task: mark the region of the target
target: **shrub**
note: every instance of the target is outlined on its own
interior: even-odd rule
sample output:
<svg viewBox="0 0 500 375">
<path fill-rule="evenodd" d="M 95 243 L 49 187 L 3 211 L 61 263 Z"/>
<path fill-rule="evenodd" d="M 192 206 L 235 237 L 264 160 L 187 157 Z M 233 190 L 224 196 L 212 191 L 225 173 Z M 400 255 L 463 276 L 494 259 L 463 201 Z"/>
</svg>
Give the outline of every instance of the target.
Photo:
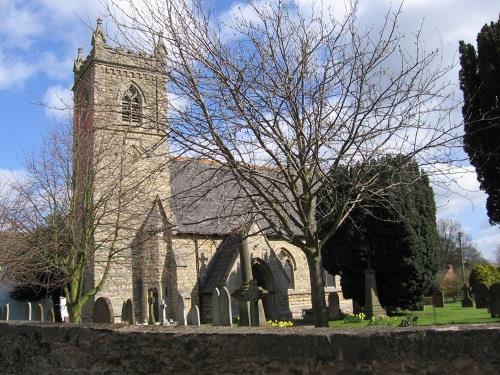
<svg viewBox="0 0 500 375">
<path fill-rule="evenodd" d="M 488 288 L 495 283 L 500 281 L 500 270 L 497 268 L 489 264 L 478 264 L 473 267 L 469 279 L 469 283 L 472 287 L 476 284 L 485 284 Z"/>
</svg>

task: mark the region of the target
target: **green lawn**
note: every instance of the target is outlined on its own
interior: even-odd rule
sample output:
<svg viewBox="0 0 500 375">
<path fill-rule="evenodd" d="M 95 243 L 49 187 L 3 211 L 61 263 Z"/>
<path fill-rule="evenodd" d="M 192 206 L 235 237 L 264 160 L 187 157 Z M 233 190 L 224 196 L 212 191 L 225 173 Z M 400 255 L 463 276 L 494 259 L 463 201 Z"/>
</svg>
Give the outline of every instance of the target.
<svg viewBox="0 0 500 375">
<path fill-rule="evenodd" d="M 443 308 L 436 308 L 434 316 L 433 306 L 425 306 L 423 311 L 409 311 L 408 314 L 412 314 L 418 316 L 417 325 L 432 325 L 436 324 L 440 325 L 449 324 L 486 323 L 500 322 L 500 318 L 491 318 L 490 313 L 487 312 L 487 309 L 467 308 L 462 308 L 460 300 L 459 302 L 446 303 Z M 330 327 L 349 328 L 359 328 L 368 326 L 370 322 L 366 320 L 355 323 L 345 323 L 341 320 L 337 321 L 330 321 Z M 402 320 L 407 317 L 403 315 L 401 316 L 391 317 L 383 321 L 387 322 L 389 326 L 398 326 Z"/>
</svg>

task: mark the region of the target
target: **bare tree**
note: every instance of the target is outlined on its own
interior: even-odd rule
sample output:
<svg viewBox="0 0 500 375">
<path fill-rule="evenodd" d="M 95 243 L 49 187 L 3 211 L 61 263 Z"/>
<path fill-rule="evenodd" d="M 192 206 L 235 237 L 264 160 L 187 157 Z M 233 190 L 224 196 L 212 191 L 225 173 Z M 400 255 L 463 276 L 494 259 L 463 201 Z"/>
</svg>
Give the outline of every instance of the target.
<svg viewBox="0 0 500 375">
<path fill-rule="evenodd" d="M 9 184 L 8 193 L 0 201 L 0 224 L 4 235 L 1 242 L 3 266 L 8 277 L 19 283 L 51 289 L 61 288 L 67 304 L 70 322 L 80 323 L 83 306 L 104 287 L 111 268 L 119 262 L 120 254 L 130 250 L 133 235 L 127 230 L 145 217 L 134 209 L 146 195 L 156 170 L 138 179 L 137 174 L 125 166 L 130 164 L 130 156 L 124 148 L 111 149 L 110 144 L 121 140 L 122 135 L 111 132 L 105 133 L 64 123 L 50 132 L 41 149 L 26 156 L 25 175 Z M 102 270 L 98 280 L 90 287 L 84 283 L 87 272 L 92 263 Z M 75 109 L 75 116 L 83 115 Z M 99 230 L 99 241 L 94 240 Z M 97 179 L 100 186 L 94 186 Z"/>
<path fill-rule="evenodd" d="M 409 38 L 398 32 L 398 20 L 401 10 L 388 11 L 380 29 L 363 28 L 358 24 L 356 0 L 349 4 L 346 14 L 339 17 L 323 7 L 314 6 L 306 12 L 302 12 L 295 1 L 250 1 L 244 6 L 246 12 L 223 20 L 203 1 L 146 0 L 139 6 L 132 0 L 116 3 L 110 0 L 107 8 L 119 31 L 118 39 L 129 46 L 142 49 L 163 37 L 166 45 L 165 65 L 171 98 L 169 117 L 171 147 L 174 152 L 194 158 L 208 159 L 229 171 L 244 197 L 252 202 L 251 212 L 263 229 L 300 248 L 306 255 L 310 273 L 312 301 L 316 326 L 327 326 L 321 253 L 324 244 L 330 239 L 352 210 L 367 200 L 383 200 L 389 187 L 380 188 L 379 175 L 371 168 L 372 162 L 386 155 L 401 155 L 401 163 L 394 165 L 390 173 L 396 173 L 414 158 L 431 173 L 433 163 L 449 161 L 445 146 L 455 136 L 449 117 L 452 106 L 449 87 L 443 79 L 449 68 L 441 65 L 439 51 L 424 51 L 418 31 Z M 352 172 L 349 186 L 342 185 L 342 195 L 335 192 L 342 182 L 335 176 L 336 167 L 358 165 Z M 321 192 L 324 185 L 331 187 L 326 195 Z M 322 212 L 318 207 L 329 207 Z"/>
<path fill-rule="evenodd" d="M 462 265 L 461 262 L 462 262 L 460 246 L 461 244 L 464 256 L 464 260 L 466 267 L 470 268 L 474 265 L 480 263 L 487 263 L 477 248 L 473 245 L 470 237 L 465 231 L 461 223 L 455 220 L 447 219 L 447 220 L 438 220 L 438 234 L 440 243 L 439 264 L 441 269 L 447 269 L 450 265 L 457 269 L 461 269 Z"/>
</svg>

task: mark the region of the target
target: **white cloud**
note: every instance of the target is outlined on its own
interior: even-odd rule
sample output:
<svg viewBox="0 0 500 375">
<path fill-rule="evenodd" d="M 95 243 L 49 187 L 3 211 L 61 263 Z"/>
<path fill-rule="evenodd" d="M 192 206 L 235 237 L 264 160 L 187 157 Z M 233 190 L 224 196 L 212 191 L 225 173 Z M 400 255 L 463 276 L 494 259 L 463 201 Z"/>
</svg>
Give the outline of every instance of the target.
<svg viewBox="0 0 500 375">
<path fill-rule="evenodd" d="M 56 85 L 48 88 L 44 96 L 44 102 L 46 114 L 53 118 L 57 120 L 67 120 L 71 117 L 72 105 L 73 101 L 72 94 L 71 90 L 60 85 Z"/>
<path fill-rule="evenodd" d="M 78 1 L 74 0 L 41 0 L 35 3 L 18 0 L 0 0 L 0 90 L 22 87 L 27 80 L 37 74 L 45 74 L 49 77 L 59 80 L 66 80 L 71 78 L 71 65 L 78 46 L 90 42 L 90 32 L 81 32 L 88 29 L 85 21 L 93 22 L 100 9 L 101 5 L 99 0 Z M 55 41 L 59 42 L 59 48 L 57 52 L 44 50 L 48 44 Z M 63 51 L 61 59 L 61 48 Z"/>
<path fill-rule="evenodd" d="M 476 247 L 480 250 L 487 259 L 494 261 L 494 252 L 498 245 L 500 245 L 500 226 L 489 226 L 482 229 L 475 235 L 474 243 Z"/>
<path fill-rule="evenodd" d="M 455 218 L 464 211 L 477 211 L 485 206 L 486 198 L 486 194 L 480 190 L 475 169 L 471 166 L 459 167 L 442 164 L 436 166 L 436 170 L 431 175 L 432 184 L 435 194 L 438 218 Z"/>
<path fill-rule="evenodd" d="M 0 35 L 3 35 L 4 39 L 1 44 L 15 44 L 19 46 L 30 44 L 30 40 L 33 36 L 38 35 L 44 31 L 43 20 L 39 18 L 33 8 L 24 2 L 13 0 L 0 0 Z"/>
<path fill-rule="evenodd" d="M 14 56 L 6 56 L 0 49 L 0 90 L 3 89 L 13 87 L 21 87 L 25 81 L 27 79 L 32 76 L 36 69 L 33 65 L 19 60 Z"/>
</svg>

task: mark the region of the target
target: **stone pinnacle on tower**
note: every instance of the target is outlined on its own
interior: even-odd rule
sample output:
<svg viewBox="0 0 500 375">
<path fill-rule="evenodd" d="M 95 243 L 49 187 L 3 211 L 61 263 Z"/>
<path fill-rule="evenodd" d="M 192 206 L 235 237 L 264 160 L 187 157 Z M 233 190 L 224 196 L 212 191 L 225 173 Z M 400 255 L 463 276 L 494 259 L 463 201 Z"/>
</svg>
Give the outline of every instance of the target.
<svg viewBox="0 0 500 375">
<path fill-rule="evenodd" d="M 98 43 L 102 44 L 106 44 L 106 37 L 102 24 L 102 19 L 103 18 L 99 17 L 97 19 L 97 23 L 96 28 L 93 34 L 92 41 L 92 45 L 94 46 Z"/>
</svg>

